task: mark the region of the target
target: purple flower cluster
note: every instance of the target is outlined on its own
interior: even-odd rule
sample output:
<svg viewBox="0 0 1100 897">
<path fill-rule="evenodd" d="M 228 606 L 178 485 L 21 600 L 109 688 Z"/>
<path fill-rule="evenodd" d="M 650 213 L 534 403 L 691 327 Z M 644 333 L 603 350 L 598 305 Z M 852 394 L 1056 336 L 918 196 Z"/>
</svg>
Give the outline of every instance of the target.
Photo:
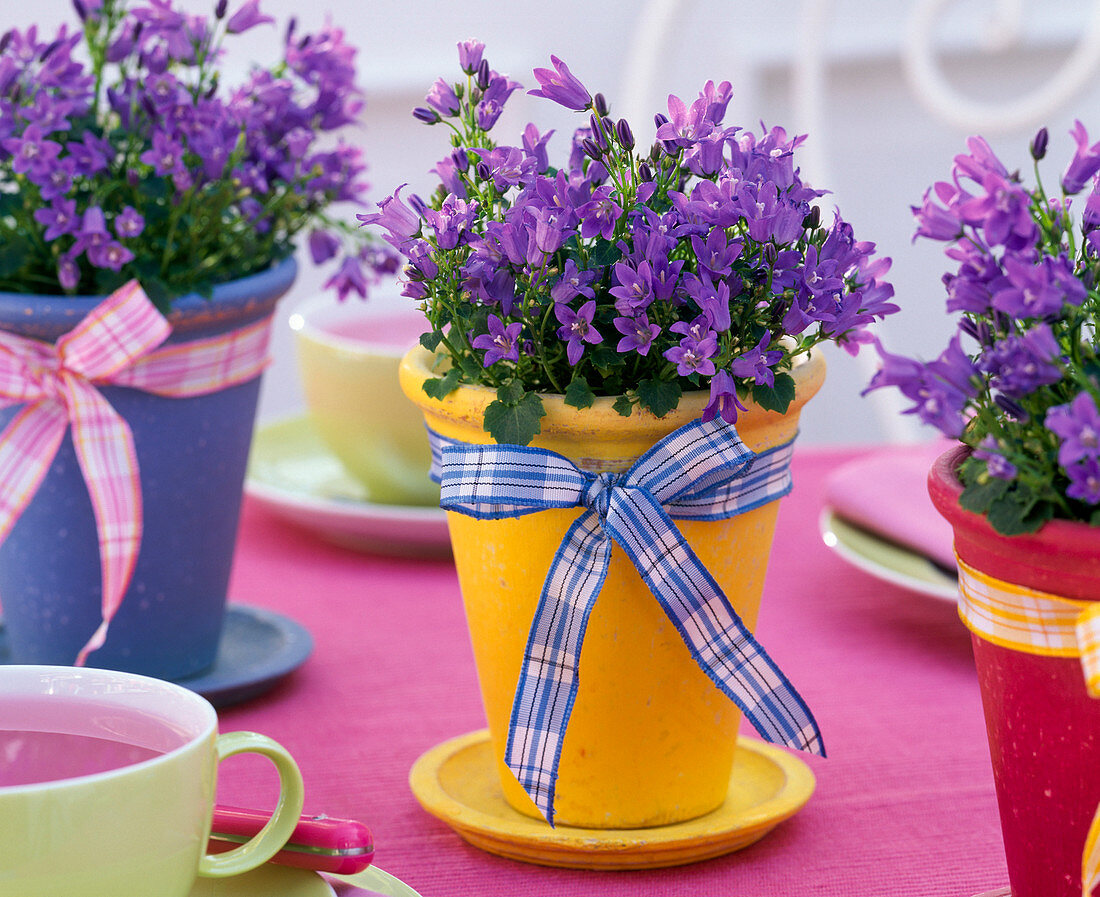
<svg viewBox="0 0 1100 897">
<path fill-rule="evenodd" d="M 927 363 L 890 354 L 879 345 L 882 364 L 868 388 L 897 387 L 913 404 L 906 410 L 972 447 L 972 459 L 962 472 L 969 489 L 1000 480 L 1002 486 L 979 493 L 996 527 L 1032 528 L 1051 516 L 1088 517 L 1074 501 L 1090 507 L 1100 504 L 1100 384 L 1095 345 L 1096 286 L 1100 272 L 1100 144 L 1090 145 L 1086 128 L 1078 121 L 1071 133 L 1077 147 L 1061 179 L 1061 196 L 1047 197 L 1040 180 L 1031 190 L 999 160 L 984 138 L 970 137 L 966 153 L 955 157 L 951 180 L 934 184 L 914 210 L 918 236 L 944 242 L 955 268 L 943 276 L 948 311 L 958 314 L 959 331 L 939 358 Z M 1043 128 L 1031 145 L 1036 171 L 1047 150 L 1048 134 Z M 1089 187 L 1079 227 L 1071 219 L 1072 197 Z M 1005 508 L 1007 502 L 1019 512 L 1015 519 Z"/>
<path fill-rule="evenodd" d="M 1094 397 L 1087 392 L 1081 392 L 1070 403 L 1052 407 L 1045 417 L 1045 425 L 1062 440 L 1058 452 L 1058 462 L 1067 473 L 1070 483 L 1066 494 L 1092 505 L 1100 504 L 1100 417 Z"/>
<path fill-rule="evenodd" d="M 754 135 L 723 124 L 732 86 L 710 82 L 690 104 L 674 96 L 656 120 L 656 141 L 647 156 L 637 155 L 632 126 L 611 116 L 604 96 L 591 93 L 560 58 L 533 72 L 539 87 L 528 92 L 588 116 L 572 137 L 568 162 L 552 168 L 546 146 L 549 135 L 528 124 L 519 146 L 497 146 L 488 134 L 506 98 L 520 86 L 490 68 L 479 41 L 458 44 L 464 82 L 436 81 L 415 117 L 451 129 L 453 151 L 434 168 L 441 184 L 430 203 L 396 191 L 361 221 L 384 229 L 385 239 L 405 257 L 405 295 L 423 302 L 435 337 L 463 372 L 481 370 L 480 381 L 498 387 L 517 381 L 525 390 L 615 395 L 653 409 L 642 384 L 666 384 L 678 395 L 683 388 L 710 388 L 706 417 L 737 418 L 739 388 L 759 398 L 778 394 L 794 358 L 822 340 L 835 340 L 855 351 L 869 322 L 896 310 L 885 275 L 890 260 L 873 258 L 874 244 L 859 241 L 839 215 L 824 228 L 814 202 L 823 194 L 802 182 L 792 156 L 803 138 L 791 138 L 778 126 Z"/>
<path fill-rule="evenodd" d="M 235 90 L 222 90 L 219 68 L 223 39 L 271 22 L 256 0 L 218 3 L 212 18 L 177 11 L 172 0 L 73 0 L 84 27 L 72 34 L 64 26 L 53 40 L 39 38 L 36 28 L 10 31 L 0 39 L 0 197 L 0 236 L 9 251 L 0 265 L 0 289 L 41 292 L 101 292 L 137 275 L 153 297 L 164 300 L 266 267 L 293 251 L 292 236 L 309 227 L 312 258 L 322 264 L 348 249 L 331 284 L 344 296 L 350 289 L 363 294 L 372 271 L 397 265 L 324 212 L 333 203 L 363 201 L 363 163 L 359 149 L 320 138 L 356 119 L 364 103 L 355 83 L 354 52 L 336 27 L 300 36 L 292 25 L 285 33 L 282 61 L 273 69 L 257 69 Z"/>
</svg>

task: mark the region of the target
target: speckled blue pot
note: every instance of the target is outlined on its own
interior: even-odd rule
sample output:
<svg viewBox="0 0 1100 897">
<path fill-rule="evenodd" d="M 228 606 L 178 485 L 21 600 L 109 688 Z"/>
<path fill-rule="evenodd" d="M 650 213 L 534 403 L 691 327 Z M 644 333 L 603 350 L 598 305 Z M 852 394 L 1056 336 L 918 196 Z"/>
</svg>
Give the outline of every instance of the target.
<svg viewBox="0 0 1100 897">
<path fill-rule="evenodd" d="M 184 399 L 164 398 L 122 387 L 104 387 L 100 391 L 132 428 L 139 466 L 144 510 L 144 534 L 132 583 L 110 627 L 105 645 L 89 656 L 88 665 L 178 680 L 197 674 L 213 665 L 220 637 L 239 517 L 242 491 L 260 385 L 260 378 L 209 395 Z M 44 482 L 0 548 L 0 601 L 13 663 L 71 664 L 101 620 L 100 564 L 93 511 L 70 438 L 67 434 Z M 290 288 L 298 269 L 292 259 L 259 274 L 217 287 L 211 300 L 193 295 L 177 301 L 169 318 L 174 328 L 168 343 L 180 343 L 233 331 L 272 314 L 276 301 Z M 0 328 L 50 342 L 69 330 L 101 300 L 97 299 L 0 294 Z M 0 410 L 0 430 L 18 411 L 14 408 Z"/>
</svg>

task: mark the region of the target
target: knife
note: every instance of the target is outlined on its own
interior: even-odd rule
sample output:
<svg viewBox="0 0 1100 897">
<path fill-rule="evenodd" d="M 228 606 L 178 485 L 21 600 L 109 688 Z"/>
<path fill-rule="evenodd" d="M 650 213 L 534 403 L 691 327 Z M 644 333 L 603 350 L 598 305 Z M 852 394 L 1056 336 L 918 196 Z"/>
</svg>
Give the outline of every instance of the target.
<svg viewBox="0 0 1100 897">
<path fill-rule="evenodd" d="M 333 818 L 323 815 L 303 815 L 287 843 L 269 862 L 321 872 L 344 875 L 358 873 L 370 866 L 374 853 L 373 839 L 370 829 L 362 823 L 353 820 Z M 209 849 L 213 854 L 225 852 L 255 836 L 270 819 L 271 813 L 221 805 L 217 805 L 214 810 Z"/>
</svg>

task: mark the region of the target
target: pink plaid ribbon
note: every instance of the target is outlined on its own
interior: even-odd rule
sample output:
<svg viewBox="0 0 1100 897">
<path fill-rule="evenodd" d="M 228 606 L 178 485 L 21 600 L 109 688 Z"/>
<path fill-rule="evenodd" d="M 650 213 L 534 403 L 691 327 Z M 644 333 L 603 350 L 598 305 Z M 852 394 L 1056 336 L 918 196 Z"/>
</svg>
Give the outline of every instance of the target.
<svg viewBox="0 0 1100 897">
<path fill-rule="evenodd" d="M 109 622 L 117 611 L 130 582 L 139 552 L 143 523 L 138 464 L 130 428 L 95 387 L 102 385 L 124 386 L 168 397 L 199 396 L 258 377 L 268 362 L 269 318 L 221 336 L 169 346 L 156 351 L 173 330 L 134 280 L 105 299 L 74 328 L 52 344 L 0 331 L 0 407 L 25 404 L 0 436 L 0 542 L 4 540 L 42 482 L 71 423 L 74 448 L 92 503 L 100 549 L 102 584 L 102 622 L 75 660 L 78 666 L 105 641 Z"/>
</svg>

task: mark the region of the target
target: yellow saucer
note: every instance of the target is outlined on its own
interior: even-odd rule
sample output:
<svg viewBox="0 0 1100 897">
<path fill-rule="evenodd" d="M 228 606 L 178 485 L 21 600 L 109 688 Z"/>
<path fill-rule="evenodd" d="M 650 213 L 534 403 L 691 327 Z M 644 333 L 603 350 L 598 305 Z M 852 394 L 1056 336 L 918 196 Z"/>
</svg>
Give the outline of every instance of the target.
<svg viewBox="0 0 1100 897">
<path fill-rule="evenodd" d="M 463 839 L 485 851 L 511 859 L 543 865 L 573 868 L 617 870 L 656 868 L 686 864 L 734 852 L 759 840 L 779 823 L 795 814 L 811 796 L 816 782 L 812 772 L 801 760 L 781 749 L 755 740 L 740 737 L 726 803 L 712 813 L 683 823 L 644 829 L 589 829 L 560 826 L 555 828 L 514 811 L 503 798 L 492 757 L 487 729 L 446 741 L 419 757 L 410 773 L 410 786 L 423 808 L 452 827 Z"/>
</svg>

